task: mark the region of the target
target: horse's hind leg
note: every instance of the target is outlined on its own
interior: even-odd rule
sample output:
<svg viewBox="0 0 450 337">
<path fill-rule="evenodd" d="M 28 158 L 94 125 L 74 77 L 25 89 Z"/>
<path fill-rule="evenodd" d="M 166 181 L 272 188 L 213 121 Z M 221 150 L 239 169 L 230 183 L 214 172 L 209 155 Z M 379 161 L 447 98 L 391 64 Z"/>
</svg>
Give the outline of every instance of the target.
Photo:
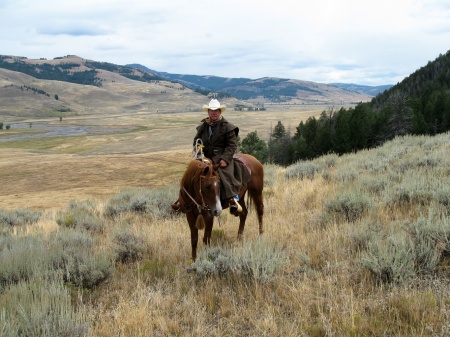
<svg viewBox="0 0 450 337">
<path fill-rule="evenodd" d="M 256 193 L 252 193 L 252 196 L 253 202 L 255 206 L 257 214 L 259 226 L 259 232 L 260 236 L 264 232 L 263 221 L 264 210 L 263 195 L 261 190 L 260 192 Z"/>
<path fill-rule="evenodd" d="M 239 213 L 240 222 L 239 225 L 238 235 L 238 239 L 242 239 L 243 234 L 245 226 L 246 219 L 248 214 L 248 210 L 247 206 L 245 202 L 242 202 L 241 204 L 242 208 L 242 212 Z"/>
</svg>

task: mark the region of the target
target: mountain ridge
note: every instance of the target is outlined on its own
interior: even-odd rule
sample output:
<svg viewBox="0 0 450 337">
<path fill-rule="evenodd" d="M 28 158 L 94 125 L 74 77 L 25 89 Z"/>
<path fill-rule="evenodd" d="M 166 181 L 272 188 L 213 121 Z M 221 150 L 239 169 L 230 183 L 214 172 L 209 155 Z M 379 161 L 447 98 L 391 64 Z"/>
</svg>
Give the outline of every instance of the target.
<svg viewBox="0 0 450 337">
<path fill-rule="evenodd" d="M 91 110 L 101 114 L 105 110 L 114 113 L 127 113 L 151 111 L 162 113 L 173 111 L 194 111 L 210 97 L 215 95 L 220 99 L 225 99 L 230 108 L 264 108 L 269 105 L 280 104 L 293 106 L 298 105 L 353 105 L 371 100 L 371 96 L 335 86 L 297 80 L 268 77 L 254 80 L 242 78 L 236 79 L 213 76 L 206 77 L 183 75 L 175 79 L 165 73 L 91 60 L 75 55 L 68 55 L 48 60 L 44 58 L 38 59 L 30 59 L 20 56 L 0 55 L 0 96 L 2 100 L 0 115 L 33 116 L 41 117 L 62 114 L 84 114 Z M 195 79 L 199 82 L 196 87 L 190 85 Z M 23 74 L 16 77 L 12 74 Z M 13 76 L 18 80 L 12 81 Z M 206 78 L 208 86 L 204 84 Z"/>
<path fill-rule="evenodd" d="M 180 83 L 191 89 L 196 90 L 201 92 L 211 90 L 221 94 L 230 95 L 240 99 L 254 102 L 277 103 L 290 102 L 296 104 L 308 104 L 321 99 L 320 96 L 331 96 L 323 94 L 327 92 L 333 92 L 335 88 L 343 89 L 350 95 L 354 95 L 354 102 L 366 101 L 381 92 L 391 87 L 391 85 L 379 86 L 373 87 L 354 84 L 333 83 L 329 84 L 293 79 L 278 78 L 269 76 L 257 79 L 220 77 L 213 75 L 197 75 L 175 74 L 164 72 L 160 72 L 146 67 L 140 64 L 128 64 L 126 65 L 142 71 L 146 71 L 154 74 L 162 78 Z M 358 97 L 358 94 L 370 97 Z M 305 99 L 298 99 L 305 96 Z"/>
</svg>

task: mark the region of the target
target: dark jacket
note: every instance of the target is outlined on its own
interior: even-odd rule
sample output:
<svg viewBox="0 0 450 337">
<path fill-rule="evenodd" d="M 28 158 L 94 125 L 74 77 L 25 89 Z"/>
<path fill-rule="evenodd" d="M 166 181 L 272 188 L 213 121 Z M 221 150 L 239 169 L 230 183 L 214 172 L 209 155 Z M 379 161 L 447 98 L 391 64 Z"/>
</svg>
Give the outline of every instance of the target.
<svg viewBox="0 0 450 337">
<path fill-rule="evenodd" d="M 235 169 L 235 165 L 233 158 L 238 146 L 238 142 L 237 137 L 240 129 L 222 117 L 216 124 L 213 134 L 211 135 L 211 129 L 206 119 L 202 120 L 200 125 L 197 128 L 197 133 L 194 139 L 194 145 L 197 139 L 201 139 L 204 146 L 203 150 L 206 157 L 211 159 L 215 164 L 219 164 L 222 159 L 228 163 L 228 166 L 219 168 L 219 173 L 221 180 L 221 197 L 223 200 L 227 200 L 238 194 L 242 183 L 240 168 Z"/>
</svg>

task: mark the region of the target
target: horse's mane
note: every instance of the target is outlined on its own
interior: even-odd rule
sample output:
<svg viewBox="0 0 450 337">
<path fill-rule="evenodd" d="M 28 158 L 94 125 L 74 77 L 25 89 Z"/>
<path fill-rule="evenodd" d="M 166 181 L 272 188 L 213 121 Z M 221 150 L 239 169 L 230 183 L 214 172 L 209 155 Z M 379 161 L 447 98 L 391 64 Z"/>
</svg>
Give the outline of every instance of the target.
<svg viewBox="0 0 450 337">
<path fill-rule="evenodd" d="M 207 166 L 211 167 L 211 174 L 214 170 L 213 169 L 213 165 L 211 161 L 207 160 L 194 159 L 191 162 L 188 166 L 181 180 L 181 186 L 186 186 L 195 183 L 199 178 L 204 171 L 204 170 Z"/>
</svg>

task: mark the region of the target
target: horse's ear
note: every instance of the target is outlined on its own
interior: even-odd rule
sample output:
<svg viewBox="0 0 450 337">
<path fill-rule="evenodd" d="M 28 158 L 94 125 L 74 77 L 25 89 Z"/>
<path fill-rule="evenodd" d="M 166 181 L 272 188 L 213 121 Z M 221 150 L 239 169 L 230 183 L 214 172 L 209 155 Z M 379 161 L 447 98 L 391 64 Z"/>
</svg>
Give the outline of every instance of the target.
<svg viewBox="0 0 450 337">
<path fill-rule="evenodd" d="M 207 176 L 211 168 L 210 166 L 207 166 L 203 169 L 202 174 L 203 176 Z"/>
<path fill-rule="evenodd" d="M 213 171 L 217 171 L 219 169 L 220 165 L 221 164 L 215 164 L 213 167 Z"/>
</svg>

